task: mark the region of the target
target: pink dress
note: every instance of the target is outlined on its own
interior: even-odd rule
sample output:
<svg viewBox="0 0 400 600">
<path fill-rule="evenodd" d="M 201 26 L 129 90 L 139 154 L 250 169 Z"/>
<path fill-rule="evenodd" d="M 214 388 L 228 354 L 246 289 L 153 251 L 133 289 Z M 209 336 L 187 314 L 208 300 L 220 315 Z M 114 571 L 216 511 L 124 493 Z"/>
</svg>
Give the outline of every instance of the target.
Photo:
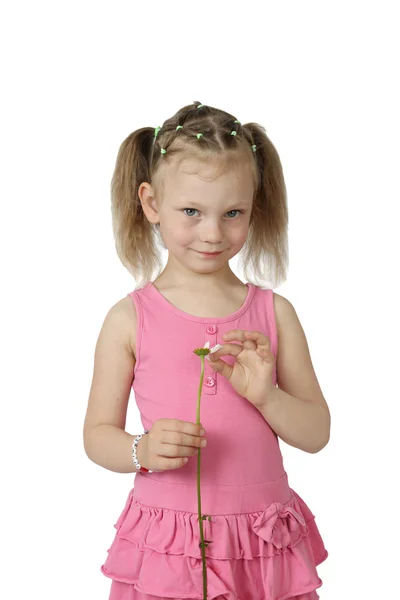
<svg viewBox="0 0 400 600">
<path fill-rule="evenodd" d="M 212 542 L 205 548 L 207 567 L 207 596 L 209 600 L 318 600 L 317 590 L 322 584 L 315 567 L 327 558 L 327 553 L 312 513 L 304 501 L 289 485 L 277 437 L 259 411 L 235 391 L 224 377 L 214 372 L 206 360 L 199 419 L 205 428 L 208 445 L 201 453 L 201 512 L 212 517 L 203 521 L 204 539 Z M 109 600 L 172 600 L 203 599 L 203 581 L 197 497 L 197 453 L 182 468 L 155 473 L 136 473 L 123 510 L 115 524 L 116 533 L 101 572 L 112 580 Z M 209 341 L 211 347 L 222 342 L 224 332 L 237 328 L 262 331 L 270 338 L 273 354 L 277 352 L 277 335 L 272 290 L 249 284 L 246 300 L 240 309 L 224 318 L 209 318 L 193 316 L 175 307 L 150 283 L 129 294 L 137 310 L 137 338 L 135 374 L 132 386 L 144 429 L 150 429 L 155 420 L 162 418 L 178 419 L 195 423 L 201 360 L 193 351 Z M 226 355 L 223 359 L 231 365 L 236 358 Z"/>
</svg>

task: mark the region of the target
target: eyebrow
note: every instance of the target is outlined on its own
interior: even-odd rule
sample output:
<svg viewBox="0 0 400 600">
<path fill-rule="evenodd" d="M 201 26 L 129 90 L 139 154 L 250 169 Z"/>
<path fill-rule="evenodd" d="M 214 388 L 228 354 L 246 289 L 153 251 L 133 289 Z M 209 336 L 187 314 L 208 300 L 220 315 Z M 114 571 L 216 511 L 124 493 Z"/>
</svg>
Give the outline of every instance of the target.
<svg viewBox="0 0 400 600">
<path fill-rule="evenodd" d="M 251 204 L 247 202 L 242 200 L 234 204 L 232 204 L 226 208 L 226 211 L 229 211 L 233 209 L 239 208 L 249 208 Z M 195 201 L 189 201 L 191 202 L 183 203 L 185 202 L 181 202 L 179 203 L 186 206 L 184 207 L 189 207 L 187 206 L 198 208 L 208 208 L 208 206 L 207 205 L 203 205 Z"/>
</svg>

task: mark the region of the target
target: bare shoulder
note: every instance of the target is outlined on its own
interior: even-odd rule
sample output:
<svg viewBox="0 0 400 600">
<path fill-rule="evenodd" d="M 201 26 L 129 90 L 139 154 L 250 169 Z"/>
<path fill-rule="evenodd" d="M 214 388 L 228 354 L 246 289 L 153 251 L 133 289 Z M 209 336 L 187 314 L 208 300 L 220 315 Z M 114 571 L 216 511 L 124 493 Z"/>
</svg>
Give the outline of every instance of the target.
<svg viewBox="0 0 400 600">
<path fill-rule="evenodd" d="M 316 402 L 328 408 L 317 378 L 313 365 L 305 332 L 293 304 L 285 297 L 274 292 L 273 296 L 278 338 L 278 343 L 276 360 L 277 378 L 278 387 L 289 394 L 300 399 Z"/>
<path fill-rule="evenodd" d="M 122 343 L 132 352 L 134 357 L 136 356 L 135 348 L 137 317 L 135 306 L 132 300 L 128 295 L 115 303 L 108 311 L 105 317 L 99 337 L 108 331 L 114 331 L 116 336 L 118 336 L 120 343 Z"/>
<path fill-rule="evenodd" d="M 288 329 L 288 324 L 293 323 L 293 321 L 297 321 L 297 328 L 301 327 L 298 317 L 293 305 L 288 299 L 281 295 L 273 291 L 273 300 L 274 308 L 278 339 L 278 344 L 284 334 L 285 324 Z"/>
<path fill-rule="evenodd" d="M 131 297 L 127 296 L 117 302 L 110 310 L 110 314 L 115 315 L 114 319 L 118 319 L 126 332 L 127 338 L 127 342 L 135 358 L 136 354 L 136 339 L 137 317 L 136 309 Z"/>
<path fill-rule="evenodd" d="M 299 334 L 299 327 L 303 332 L 304 338 L 305 335 L 294 307 L 292 303 L 286 298 L 278 293 L 274 292 L 273 295 L 275 314 L 276 323 L 278 332 L 278 337 L 284 334 L 284 330 L 288 328 L 288 324 L 296 324 L 298 329 L 297 333 Z"/>
<path fill-rule="evenodd" d="M 278 326 L 278 321 L 281 321 L 282 317 L 282 312 L 286 310 L 290 310 L 291 306 L 293 309 L 293 305 L 283 296 L 275 292 L 273 292 L 274 305 L 275 311 L 275 315 L 277 324 Z"/>
</svg>

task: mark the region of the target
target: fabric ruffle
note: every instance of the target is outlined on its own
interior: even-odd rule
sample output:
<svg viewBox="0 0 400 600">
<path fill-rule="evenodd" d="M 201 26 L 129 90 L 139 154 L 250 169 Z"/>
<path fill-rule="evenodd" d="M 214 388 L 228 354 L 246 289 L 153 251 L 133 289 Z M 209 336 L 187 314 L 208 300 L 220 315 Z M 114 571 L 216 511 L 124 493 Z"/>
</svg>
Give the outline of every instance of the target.
<svg viewBox="0 0 400 600">
<path fill-rule="evenodd" d="M 297 493 L 292 490 L 292 497 L 286 504 L 272 503 L 264 511 L 252 513 L 220 515 L 211 515 L 211 520 L 203 520 L 204 539 L 211 542 L 206 546 L 207 580 L 207 595 L 209 600 L 221 596 L 229 600 L 242 600 L 249 597 L 266 600 L 284 600 L 316 590 L 322 583 L 315 569 L 328 555 L 311 511 Z M 202 598 L 203 581 L 198 514 L 152 507 L 141 504 L 135 499 L 132 488 L 122 512 L 114 526 L 117 531 L 106 560 L 101 569 L 102 573 L 114 580 L 131 584 L 140 592 L 160 597 L 178 598 L 177 589 L 181 598 Z"/>
</svg>

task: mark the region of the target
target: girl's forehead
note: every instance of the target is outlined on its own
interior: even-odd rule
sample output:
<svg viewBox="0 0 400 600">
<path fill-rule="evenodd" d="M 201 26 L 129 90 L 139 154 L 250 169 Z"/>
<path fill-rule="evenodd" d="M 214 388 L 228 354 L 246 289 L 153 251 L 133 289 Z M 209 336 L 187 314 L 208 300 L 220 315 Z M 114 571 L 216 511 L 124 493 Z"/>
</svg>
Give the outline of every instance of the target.
<svg viewBox="0 0 400 600">
<path fill-rule="evenodd" d="M 189 198 L 193 201 L 201 201 L 205 198 L 212 198 L 214 202 L 229 202 L 244 201 L 247 199 L 249 206 L 252 202 L 254 189 L 251 167 L 247 166 L 247 173 L 244 164 L 242 169 L 237 168 L 221 170 L 210 164 L 204 165 L 200 168 L 198 163 L 188 161 L 178 172 L 175 177 L 171 176 L 164 179 L 162 198 L 169 203 L 180 199 L 184 201 Z"/>
</svg>

